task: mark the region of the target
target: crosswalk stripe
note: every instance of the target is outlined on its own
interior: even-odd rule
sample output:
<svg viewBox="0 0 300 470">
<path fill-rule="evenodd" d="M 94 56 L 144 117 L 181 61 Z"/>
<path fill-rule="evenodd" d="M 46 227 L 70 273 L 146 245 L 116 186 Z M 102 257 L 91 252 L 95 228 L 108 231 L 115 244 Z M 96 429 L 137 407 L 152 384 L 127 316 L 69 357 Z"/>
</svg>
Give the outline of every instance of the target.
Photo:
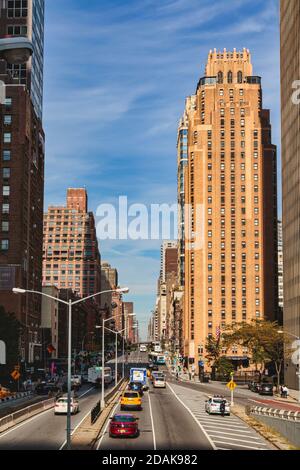
<svg viewBox="0 0 300 470">
<path fill-rule="evenodd" d="M 224 436 L 223 435 L 223 439 L 227 439 L 231 441 L 231 440 L 234 441 L 250 443 L 252 442 L 244 440 L 243 439 L 239 439 L 228 437 L 228 438 Z M 213 434 L 210 434 L 210 437 L 215 438 L 213 437 L 218 438 L 221 436 L 217 436 Z M 258 444 L 263 446 L 267 446 L 267 445 L 260 442 Z"/>
</svg>

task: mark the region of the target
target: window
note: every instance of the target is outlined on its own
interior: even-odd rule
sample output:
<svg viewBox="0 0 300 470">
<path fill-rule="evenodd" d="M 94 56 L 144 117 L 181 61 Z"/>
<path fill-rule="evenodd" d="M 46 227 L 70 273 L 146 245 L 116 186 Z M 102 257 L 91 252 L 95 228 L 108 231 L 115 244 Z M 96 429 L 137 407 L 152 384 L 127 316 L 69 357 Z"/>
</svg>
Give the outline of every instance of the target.
<svg viewBox="0 0 300 470">
<path fill-rule="evenodd" d="M 11 125 L 12 121 L 12 116 L 10 115 L 4 115 L 4 124 L 7 125 Z"/>
<path fill-rule="evenodd" d="M 7 29 L 7 33 L 8 35 L 19 36 L 19 35 L 26 36 L 27 34 L 27 26 L 23 25 L 24 26 L 13 25 L 9 25 Z"/>
<path fill-rule="evenodd" d="M 8 232 L 9 230 L 9 222 L 7 221 L 2 221 L 2 232 Z"/>
<path fill-rule="evenodd" d="M 2 203 L 2 214 L 9 214 L 9 205 L 8 203 L 4 203 L 3 205 Z"/>
<path fill-rule="evenodd" d="M 10 194 L 10 186 L 3 186 L 2 192 L 3 196 L 9 196 Z"/>
<path fill-rule="evenodd" d="M 4 133 L 4 143 L 11 143 L 11 133 Z"/>
<path fill-rule="evenodd" d="M 2 240 L 1 241 L 1 250 L 8 250 L 9 248 L 9 240 L 5 239 L 4 239 Z"/>
<path fill-rule="evenodd" d="M 238 71 L 237 76 L 237 81 L 238 83 L 242 83 L 243 81 L 243 76 L 242 71 Z"/>
<path fill-rule="evenodd" d="M 9 150 L 3 150 L 3 160 L 6 161 L 10 161 L 11 159 L 11 151 Z"/>
<path fill-rule="evenodd" d="M 222 96 L 224 95 L 224 90 L 222 89 L 219 90 L 219 95 Z"/>
<path fill-rule="evenodd" d="M 244 95 L 244 90 L 243 89 L 239 89 L 239 95 L 242 96 Z"/>
<path fill-rule="evenodd" d="M 217 76 L 217 80 L 219 84 L 222 83 L 223 83 L 223 72 L 219 71 Z"/>
<path fill-rule="evenodd" d="M 229 71 L 227 75 L 227 81 L 228 83 L 232 83 L 233 77 L 233 75 L 231 71 Z"/>
<path fill-rule="evenodd" d="M 10 178 L 10 168 L 3 168 L 3 178 Z"/>
<path fill-rule="evenodd" d="M 4 104 L 7 108 L 8 107 L 12 105 L 12 98 L 8 97 L 6 99 L 5 97 Z"/>
<path fill-rule="evenodd" d="M 8 0 L 7 9 L 7 14 L 8 18 L 25 18 L 27 17 L 28 9 L 27 11 L 28 4 L 27 0 Z"/>
</svg>

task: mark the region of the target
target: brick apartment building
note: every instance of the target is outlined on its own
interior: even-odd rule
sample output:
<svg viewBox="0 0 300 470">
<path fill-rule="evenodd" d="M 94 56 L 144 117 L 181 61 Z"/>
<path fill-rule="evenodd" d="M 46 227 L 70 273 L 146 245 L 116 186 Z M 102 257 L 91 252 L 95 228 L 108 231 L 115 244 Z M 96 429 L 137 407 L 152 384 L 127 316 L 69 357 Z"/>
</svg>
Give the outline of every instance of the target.
<svg viewBox="0 0 300 470">
<path fill-rule="evenodd" d="M 20 344 L 20 359 L 30 363 L 41 358 L 41 333 L 40 329 L 41 313 L 41 297 L 30 295 L 12 295 L 11 288 L 16 287 L 41 291 L 42 285 L 42 234 L 44 178 L 44 161 L 45 139 L 42 124 L 43 75 L 44 23 L 44 0 L 13 1 L 0 0 L 0 36 L 28 36 L 33 42 L 34 54 L 27 64 L 12 65 L 0 60 L 0 78 L 6 85 L 6 102 L 0 105 L 0 170 L 1 178 L 0 201 L 0 302 L 7 312 L 14 314 L 21 323 L 22 329 Z"/>
</svg>

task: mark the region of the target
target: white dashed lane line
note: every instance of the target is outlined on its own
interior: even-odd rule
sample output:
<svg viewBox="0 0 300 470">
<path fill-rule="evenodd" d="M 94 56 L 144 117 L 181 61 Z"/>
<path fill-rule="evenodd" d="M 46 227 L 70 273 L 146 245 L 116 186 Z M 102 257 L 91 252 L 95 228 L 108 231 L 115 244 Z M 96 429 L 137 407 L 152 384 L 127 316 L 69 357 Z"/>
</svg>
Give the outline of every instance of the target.
<svg viewBox="0 0 300 470">
<path fill-rule="evenodd" d="M 205 403 L 206 397 L 203 393 L 196 391 L 192 391 L 181 386 L 172 384 L 174 390 L 180 399 L 188 408 L 201 425 L 205 432 L 218 450 L 268 450 L 270 448 L 266 441 L 249 426 L 237 417 L 232 415 L 223 417 L 219 415 L 210 415 L 205 412 Z"/>
</svg>

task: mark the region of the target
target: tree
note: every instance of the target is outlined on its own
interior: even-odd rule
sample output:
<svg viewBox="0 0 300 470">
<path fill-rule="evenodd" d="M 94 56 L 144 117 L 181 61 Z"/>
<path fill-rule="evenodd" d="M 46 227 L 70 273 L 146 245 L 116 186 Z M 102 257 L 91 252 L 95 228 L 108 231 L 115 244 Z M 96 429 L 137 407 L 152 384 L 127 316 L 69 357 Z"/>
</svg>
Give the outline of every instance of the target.
<svg viewBox="0 0 300 470">
<path fill-rule="evenodd" d="M 276 371 L 277 381 L 277 388 L 279 388 L 280 380 L 280 376 L 282 369 L 284 357 L 284 346 L 288 339 L 283 335 L 278 333 L 279 325 L 275 322 L 260 320 L 254 320 L 250 323 L 238 323 L 231 325 L 223 335 L 224 343 L 228 346 L 234 344 L 238 344 L 243 347 L 247 347 L 257 370 L 259 364 L 260 368 L 260 372 L 264 369 L 267 362 L 273 362 Z M 286 354 L 289 354 L 288 350 L 286 348 Z"/>
<path fill-rule="evenodd" d="M 0 367 L 1 374 L 0 377 L 0 382 L 11 372 L 13 367 L 18 364 L 19 360 L 19 344 L 21 324 L 18 321 L 13 314 L 6 313 L 4 308 L 0 305 L 0 339 L 4 341 L 6 345 L 6 365 Z"/>
<path fill-rule="evenodd" d="M 213 380 L 215 378 L 215 374 L 216 364 L 218 361 L 220 357 L 222 347 L 221 344 L 220 339 L 217 339 L 212 336 L 208 337 L 205 346 L 207 352 L 206 356 L 205 356 L 211 366 L 212 370 L 212 376 Z"/>
<path fill-rule="evenodd" d="M 215 366 L 218 373 L 222 376 L 228 378 L 230 377 L 230 373 L 233 372 L 234 368 L 232 362 L 225 356 L 220 356 L 215 363 Z"/>
</svg>

